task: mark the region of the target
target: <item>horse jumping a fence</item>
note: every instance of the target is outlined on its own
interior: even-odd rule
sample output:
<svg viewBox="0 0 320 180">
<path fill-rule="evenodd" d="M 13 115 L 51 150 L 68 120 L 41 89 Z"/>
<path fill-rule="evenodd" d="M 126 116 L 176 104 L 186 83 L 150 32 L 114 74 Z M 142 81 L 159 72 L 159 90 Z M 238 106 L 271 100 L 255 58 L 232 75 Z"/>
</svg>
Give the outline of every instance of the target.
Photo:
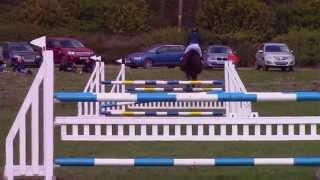
<svg viewBox="0 0 320 180">
<path fill-rule="evenodd" d="M 269 165 L 316 166 L 320 166 L 320 157 L 264 158 L 187 158 L 183 159 L 167 158 L 127 158 L 121 159 L 109 158 L 54 158 L 54 127 L 60 127 L 61 140 L 66 141 L 291 141 L 320 140 L 320 117 L 261 117 L 251 109 L 251 102 L 268 101 L 320 101 L 320 92 L 283 93 L 275 92 L 252 93 L 247 92 L 233 64 L 226 62 L 224 71 L 225 75 L 224 82 L 216 81 L 129 81 L 125 80 L 125 67 L 123 63 L 115 81 L 105 81 L 104 63 L 98 61 L 92 74 L 83 92 L 74 93 L 66 92 L 60 92 L 54 93 L 54 68 L 52 51 L 43 50 L 43 56 L 44 60 L 19 111 L 6 139 L 6 159 L 4 176 L 9 180 L 19 176 L 41 176 L 48 180 L 54 179 L 54 169 L 63 166 L 246 166 Z M 177 88 L 179 92 L 142 92 L 146 86 L 136 92 L 128 92 L 128 85 L 165 85 L 204 84 L 217 87 L 204 87 L 217 89 L 190 91 L 184 92 L 182 87 L 169 87 Z M 54 116 L 54 102 L 60 103 L 73 102 L 78 102 L 78 114 L 74 116 Z M 45 37 L 43 37 L 31 42 L 45 49 Z M 31 112 L 31 127 L 26 125 L 29 108 Z M 154 87 L 163 91 L 168 87 Z M 13 144 L 18 139 L 18 148 Z M 31 132 L 31 136 L 27 136 L 27 131 Z M 31 146 L 26 146 L 27 142 L 31 142 Z M 112 86 L 107 93 L 108 86 Z M 84 131 L 80 134 L 80 127 Z"/>
</svg>

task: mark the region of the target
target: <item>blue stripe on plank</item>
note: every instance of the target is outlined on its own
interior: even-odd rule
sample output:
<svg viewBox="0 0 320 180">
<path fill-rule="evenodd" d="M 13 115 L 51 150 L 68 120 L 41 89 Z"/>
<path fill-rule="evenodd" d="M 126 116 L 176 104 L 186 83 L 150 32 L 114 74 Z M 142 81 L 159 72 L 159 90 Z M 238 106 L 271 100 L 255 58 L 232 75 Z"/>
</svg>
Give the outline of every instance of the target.
<svg viewBox="0 0 320 180">
<path fill-rule="evenodd" d="M 212 84 L 215 85 L 224 85 L 224 81 L 219 80 L 215 80 L 215 82 L 214 80 Z"/>
<path fill-rule="evenodd" d="M 225 91 L 223 90 L 214 90 L 212 91 L 208 91 L 207 94 L 212 94 L 225 93 Z"/>
<path fill-rule="evenodd" d="M 254 166 L 254 158 L 216 158 L 215 161 L 215 166 Z"/>
<path fill-rule="evenodd" d="M 167 116 L 178 116 L 178 112 L 176 111 L 168 111 L 167 114 Z"/>
<path fill-rule="evenodd" d="M 188 86 L 184 88 L 183 91 L 188 92 L 193 92 L 193 88 L 190 86 Z"/>
<path fill-rule="evenodd" d="M 97 101 L 97 97 L 96 95 L 91 93 L 73 92 L 57 92 L 59 93 L 54 93 L 54 98 L 60 100 L 58 101 L 67 102 L 95 102 Z"/>
<path fill-rule="evenodd" d="M 172 87 L 168 87 L 164 88 L 164 92 L 165 91 L 171 92 L 174 91 L 174 88 Z"/>
<path fill-rule="evenodd" d="M 101 84 L 110 85 L 112 85 L 112 81 L 111 80 L 107 80 L 105 81 L 101 81 Z"/>
<path fill-rule="evenodd" d="M 177 80 L 170 80 L 172 81 L 167 81 L 167 84 L 170 85 L 179 85 L 179 81 Z"/>
<path fill-rule="evenodd" d="M 296 93 L 297 95 L 297 101 L 320 101 L 320 92 L 298 92 Z"/>
<path fill-rule="evenodd" d="M 112 112 L 108 111 L 104 111 L 106 112 L 101 112 L 102 115 L 111 116 L 112 114 Z"/>
<path fill-rule="evenodd" d="M 294 165 L 297 166 L 320 166 L 320 157 L 296 157 L 298 158 L 294 158 Z"/>
<path fill-rule="evenodd" d="M 125 90 L 129 91 L 136 91 L 136 89 L 131 87 L 130 87 Z"/>
<path fill-rule="evenodd" d="M 138 159 L 134 159 L 134 165 L 137 166 L 173 166 L 174 164 L 174 159 L 166 158 L 136 158 Z"/>
<path fill-rule="evenodd" d="M 175 102 L 176 100 L 176 95 L 172 94 L 162 93 L 138 93 L 136 94 L 137 96 L 137 102 L 151 102 L 155 101 L 166 102 Z"/>
<path fill-rule="evenodd" d="M 148 116 L 156 116 L 156 112 L 154 111 L 148 111 L 150 112 L 145 112 L 145 115 Z"/>
<path fill-rule="evenodd" d="M 257 100 L 257 95 L 255 94 L 236 93 L 220 93 L 216 94 L 218 95 L 218 101 L 225 101 L 229 102 L 240 101 L 245 101 L 256 102 Z"/>
<path fill-rule="evenodd" d="M 147 80 L 146 82 L 145 80 L 145 85 L 157 85 L 156 81 L 154 80 Z"/>
<path fill-rule="evenodd" d="M 55 160 L 55 164 L 62 166 L 93 166 L 95 165 L 95 161 L 94 158 L 59 158 Z"/>
<path fill-rule="evenodd" d="M 225 114 L 217 112 L 213 112 L 212 116 L 219 117 L 223 116 Z"/>
</svg>

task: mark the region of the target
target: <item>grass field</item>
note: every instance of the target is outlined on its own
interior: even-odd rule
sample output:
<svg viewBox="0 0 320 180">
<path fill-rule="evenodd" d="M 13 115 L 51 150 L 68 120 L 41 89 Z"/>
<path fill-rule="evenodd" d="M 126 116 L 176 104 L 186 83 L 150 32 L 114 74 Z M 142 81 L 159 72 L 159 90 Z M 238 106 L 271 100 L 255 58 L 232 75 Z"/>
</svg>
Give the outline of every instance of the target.
<svg viewBox="0 0 320 180">
<path fill-rule="evenodd" d="M 199 158 L 203 157 L 244 156 L 253 157 L 257 156 L 261 157 L 302 156 L 320 156 L 320 142 L 258 142 L 174 142 L 176 143 L 163 142 L 159 143 L 155 142 L 142 143 L 132 142 L 107 142 L 101 143 L 89 142 L 63 142 L 59 141 L 59 136 L 57 133 L 55 151 L 56 157 L 63 156 L 76 156 L 117 157 L 127 158 L 148 156 L 154 157 L 167 156 L 179 158 L 184 157 L 190 157 Z M 62 168 L 55 171 L 59 179 L 67 179 L 88 180 L 95 179 L 100 180 L 109 179 L 113 180 L 136 179 L 185 179 L 217 179 L 221 180 L 248 179 L 276 179 L 287 180 L 300 179 L 314 179 L 316 168 L 294 167 L 227 167 L 223 168 L 195 167 L 153 168 L 140 168 L 99 167 L 95 168 Z M 273 91 L 320 90 L 320 71 L 317 69 L 299 69 L 294 72 L 283 72 L 277 71 L 267 72 L 257 71 L 250 69 L 240 69 L 240 75 L 249 91 Z M 34 77 L 26 77 L 9 72 L 0 74 L 0 176 L 3 171 L 5 156 L 4 150 L 5 138 L 19 108 Z M 265 116 L 298 115 L 320 115 L 320 103 L 262 103 L 260 104 L 254 104 L 254 110 Z M 164 68 L 147 70 L 141 69 L 128 69 L 126 77 L 129 79 L 184 79 L 183 74 L 177 69 L 168 69 Z M 79 74 L 56 72 L 55 83 L 56 90 L 72 90 L 77 91 L 82 90 L 89 76 L 88 74 Z M 59 115 L 74 115 L 76 109 L 74 105 L 66 104 L 58 104 L 55 109 L 55 113 Z M 199 79 L 223 79 L 223 71 L 211 70 L 205 70 Z M 117 66 L 108 66 L 107 73 L 107 79 L 114 79 L 118 70 Z"/>
</svg>

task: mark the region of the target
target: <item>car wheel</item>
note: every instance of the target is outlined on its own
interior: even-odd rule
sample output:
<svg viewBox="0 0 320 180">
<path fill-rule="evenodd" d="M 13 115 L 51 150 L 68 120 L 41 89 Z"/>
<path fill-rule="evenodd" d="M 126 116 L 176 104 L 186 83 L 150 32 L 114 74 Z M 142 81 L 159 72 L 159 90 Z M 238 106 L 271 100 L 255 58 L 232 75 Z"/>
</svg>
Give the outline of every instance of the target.
<svg viewBox="0 0 320 180">
<path fill-rule="evenodd" d="M 60 62 L 59 65 L 59 71 L 65 71 L 67 67 L 67 64 L 65 63 L 67 63 L 65 58 L 63 58 L 58 62 Z"/>
<path fill-rule="evenodd" d="M 136 66 L 129 66 L 130 68 L 135 69 L 138 67 Z"/>
<path fill-rule="evenodd" d="M 294 71 L 294 69 L 291 65 L 291 67 L 289 67 L 289 71 Z"/>
<path fill-rule="evenodd" d="M 41 64 L 42 64 L 42 60 L 40 60 L 36 62 L 36 67 L 39 68 L 40 68 Z"/>
<path fill-rule="evenodd" d="M 261 68 L 260 64 L 259 66 L 258 63 L 256 63 L 255 66 L 256 70 L 260 70 Z"/>
<path fill-rule="evenodd" d="M 263 66 L 263 71 L 268 71 L 269 67 L 266 65 Z"/>
<path fill-rule="evenodd" d="M 144 64 L 144 68 L 147 69 L 152 68 L 152 60 L 148 59 L 146 60 L 145 60 Z"/>
</svg>

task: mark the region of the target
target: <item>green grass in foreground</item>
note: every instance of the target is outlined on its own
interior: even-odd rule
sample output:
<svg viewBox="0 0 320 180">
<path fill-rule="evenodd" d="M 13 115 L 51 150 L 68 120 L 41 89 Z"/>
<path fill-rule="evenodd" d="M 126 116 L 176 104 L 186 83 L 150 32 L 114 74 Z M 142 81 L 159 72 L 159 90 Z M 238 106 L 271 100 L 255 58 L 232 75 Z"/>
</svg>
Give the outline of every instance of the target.
<svg viewBox="0 0 320 180">
<path fill-rule="evenodd" d="M 201 158 L 231 156 L 266 157 L 315 156 L 320 156 L 320 144 L 317 142 L 250 142 L 139 142 L 63 142 L 59 140 L 59 135 L 57 132 L 56 137 L 56 142 L 55 153 L 57 157 L 65 156 L 118 157 L 128 158 L 148 156 L 154 157 L 167 156 L 179 158 L 180 157 Z M 96 180 L 113 179 L 187 179 L 217 179 L 221 180 L 238 179 L 282 179 L 286 180 L 301 179 L 314 179 L 315 168 L 295 167 L 224 167 L 226 168 L 194 167 L 152 168 L 94 167 L 96 168 L 62 168 L 56 170 L 56 175 L 61 179 L 72 179 L 83 180 L 92 179 Z M 320 77 L 320 71 L 316 69 L 303 69 L 288 73 L 275 71 L 269 72 L 255 71 L 251 69 L 240 69 L 240 75 L 249 91 L 285 91 L 308 90 L 320 90 L 320 83 L 318 77 Z M 33 77 L 26 77 L 10 73 L 1 73 L 0 79 L 0 171 L 3 172 L 5 156 L 4 148 L 5 138 L 11 125 L 33 79 Z M 260 113 L 260 115 L 272 116 L 293 115 L 319 115 L 320 111 L 320 103 L 260 103 L 254 105 L 254 110 Z M 129 79 L 184 79 L 183 74 L 177 69 L 169 69 L 163 68 L 150 70 L 138 69 L 128 69 L 126 77 Z M 89 76 L 88 74 L 77 74 L 56 72 L 55 83 L 55 87 L 57 91 L 67 90 L 74 91 L 82 90 Z M 76 110 L 74 105 L 66 104 L 60 104 L 56 106 L 55 112 L 59 115 L 74 115 Z M 223 79 L 223 71 L 204 70 L 199 79 Z M 118 67 L 112 66 L 108 66 L 107 73 L 107 79 L 114 79 L 118 71 Z"/>
</svg>

